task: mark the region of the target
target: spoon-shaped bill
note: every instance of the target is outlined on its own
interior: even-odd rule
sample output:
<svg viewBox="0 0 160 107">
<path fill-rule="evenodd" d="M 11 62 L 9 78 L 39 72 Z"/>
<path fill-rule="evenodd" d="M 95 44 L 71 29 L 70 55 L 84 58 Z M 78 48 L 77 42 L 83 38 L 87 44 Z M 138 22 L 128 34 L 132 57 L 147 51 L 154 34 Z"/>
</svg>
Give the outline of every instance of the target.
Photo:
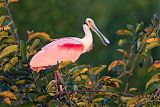
<svg viewBox="0 0 160 107">
<path fill-rule="evenodd" d="M 99 37 L 104 45 L 106 46 L 110 43 L 108 39 L 99 31 L 95 24 L 93 24 L 91 28 Z"/>
</svg>

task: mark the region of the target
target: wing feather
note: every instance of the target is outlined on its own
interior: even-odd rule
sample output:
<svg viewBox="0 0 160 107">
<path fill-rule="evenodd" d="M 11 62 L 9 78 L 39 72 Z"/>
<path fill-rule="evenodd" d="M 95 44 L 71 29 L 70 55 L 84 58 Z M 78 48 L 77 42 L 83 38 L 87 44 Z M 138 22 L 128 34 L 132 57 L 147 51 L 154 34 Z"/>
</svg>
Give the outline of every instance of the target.
<svg viewBox="0 0 160 107">
<path fill-rule="evenodd" d="M 64 38 L 62 39 L 57 39 L 49 44 L 43 47 L 41 51 L 40 51 L 32 57 L 31 62 L 30 60 L 30 64 L 31 68 L 41 68 L 39 69 L 38 70 L 38 71 L 44 67 L 55 65 L 56 65 L 58 60 L 58 62 L 65 61 L 69 60 L 75 62 L 79 57 L 82 53 L 84 48 L 83 44 L 79 41 L 78 42 L 78 38 Z"/>
</svg>

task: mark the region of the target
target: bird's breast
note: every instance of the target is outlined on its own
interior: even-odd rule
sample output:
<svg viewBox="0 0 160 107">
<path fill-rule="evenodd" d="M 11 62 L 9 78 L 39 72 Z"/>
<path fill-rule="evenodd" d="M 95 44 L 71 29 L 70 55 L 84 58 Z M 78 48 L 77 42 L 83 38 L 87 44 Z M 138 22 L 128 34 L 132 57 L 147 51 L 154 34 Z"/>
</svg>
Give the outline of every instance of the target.
<svg viewBox="0 0 160 107">
<path fill-rule="evenodd" d="M 93 48 L 93 44 L 91 44 L 88 49 L 87 52 L 91 51 Z"/>
</svg>

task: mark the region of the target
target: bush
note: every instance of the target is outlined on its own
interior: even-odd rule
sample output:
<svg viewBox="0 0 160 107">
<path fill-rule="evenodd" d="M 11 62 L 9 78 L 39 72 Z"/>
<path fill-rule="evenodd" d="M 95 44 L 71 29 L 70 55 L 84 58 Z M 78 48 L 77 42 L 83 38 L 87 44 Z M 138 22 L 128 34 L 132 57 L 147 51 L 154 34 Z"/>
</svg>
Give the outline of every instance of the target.
<svg viewBox="0 0 160 107">
<path fill-rule="evenodd" d="M 116 32 L 117 35 L 124 36 L 122 40 L 121 38 L 118 43 L 119 49 L 115 49 L 122 57 L 119 58 L 110 63 L 110 65 L 102 65 L 94 66 L 82 64 L 82 65 L 77 64 L 70 61 L 61 62 L 58 64 L 45 70 L 41 70 L 38 74 L 34 72 L 30 69 L 29 62 L 32 56 L 38 52 L 46 42 L 51 42 L 52 40 L 49 35 L 43 32 L 28 32 L 28 41 L 19 40 L 17 30 L 10 12 L 8 5 L 13 2 L 15 2 L 18 0 L 8 0 L 11 2 L 7 2 L 4 0 L 4 2 L 0 1 L 0 7 L 5 7 L 8 11 L 8 15 L 0 16 L 0 85 L 0 101 L 2 106 L 8 106 L 6 105 L 15 106 L 55 106 L 57 105 L 65 107 L 69 106 L 92 107 L 107 106 L 132 107 L 138 107 L 145 106 L 149 107 L 158 106 L 160 103 L 160 83 L 160 72 L 159 74 L 160 66 L 160 60 L 152 61 L 152 56 L 149 52 L 154 48 L 160 46 L 159 29 L 160 31 L 160 22 L 156 15 L 152 17 L 150 26 L 144 27 L 143 22 L 136 24 L 136 26 L 131 25 L 127 25 L 127 29 L 121 29 Z M 151 73 L 154 75 L 148 81 L 145 86 L 145 89 L 142 91 L 132 86 L 131 80 L 132 80 L 136 72 L 140 68 L 148 70 L 149 75 Z M 126 76 L 127 80 L 123 79 Z M 58 77 L 56 76 L 58 73 Z"/>
</svg>

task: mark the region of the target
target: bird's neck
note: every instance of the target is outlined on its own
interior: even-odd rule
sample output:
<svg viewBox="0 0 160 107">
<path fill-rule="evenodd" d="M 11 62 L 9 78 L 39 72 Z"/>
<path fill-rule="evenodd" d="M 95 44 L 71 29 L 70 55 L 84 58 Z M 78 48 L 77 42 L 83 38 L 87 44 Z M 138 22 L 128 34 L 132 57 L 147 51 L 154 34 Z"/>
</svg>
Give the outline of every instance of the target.
<svg viewBox="0 0 160 107">
<path fill-rule="evenodd" d="M 82 52 L 86 52 L 90 50 L 91 50 L 93 42 L 93 39 L 92 34 L 89 28 L 84 28 L 83 26 L 83 28 L 85 35 L 81 40 L 84 46 L 84 51 Z"/>
</svg>

